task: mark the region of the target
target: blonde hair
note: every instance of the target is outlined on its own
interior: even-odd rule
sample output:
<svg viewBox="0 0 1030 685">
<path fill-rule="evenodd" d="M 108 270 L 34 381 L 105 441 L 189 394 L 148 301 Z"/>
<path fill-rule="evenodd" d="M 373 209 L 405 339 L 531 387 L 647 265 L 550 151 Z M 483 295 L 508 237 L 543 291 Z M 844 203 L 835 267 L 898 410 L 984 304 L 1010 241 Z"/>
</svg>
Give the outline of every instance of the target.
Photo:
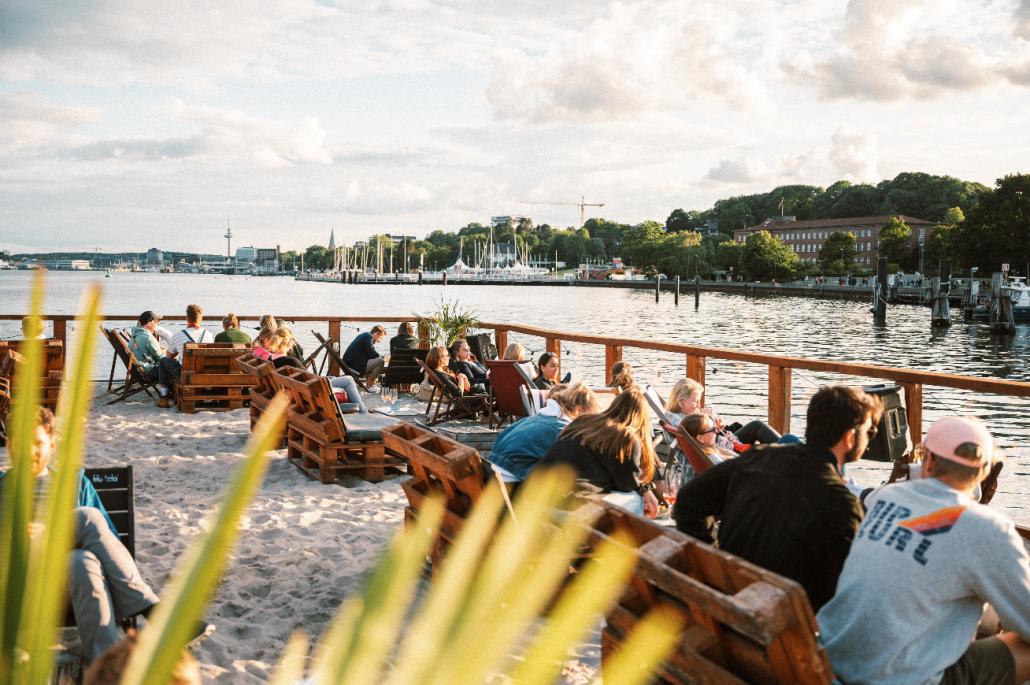
<svg viewBox="0 0 1030 685">
<path fill-rule="evenodd" d="M 612 379 L 608 386 L 623 391 L 636 384 L 635 383 L 633 368 L 628 362 L 619 361 L 612 365 Z"/>
<path fill-rule="evenodd" d="M 526 350 L 519 342 L 512 342 L 506 347 L 502 359 L 507 360 L 524 361 L 526 356 Z"/>
<path fill-rule="evenodd" d="M 284 340 L 283 345 L 286 349 L 292 348 L 295 340 L 295 336 L 290 329 L 281 325 L 276 330 L 276 334 Z"/>
<path fill-rule="evenodd" d="M 233 313 L 229 313 L 224 317 L 222 322 L 224 327 L 227 329 L 235 328 L 239 329 L 239 321 L 237 316 Z"/>
<path fill-rule="evenodd" d="M 584 447 L 622 462 L 632 457 L 636 446 L 640 448 L 641 475 L 640 482 L 645 483 L 650 482 L 654 475 L 657 459 L 650 437 L 651 431 L 650 418 L 644 396 L 638 388 L 634 387 L 617 395 L 609 407 L 602 413 L 580 416 L 567 426 L 560 434 L 561 439 L 567 438 L 575 440 Z"/>
<path fill-rule="evenodd" d="M 276 329 L 263 326 L 254 340 L 251 347 L 264 347 L 267 349 L 267 344 L 268 339 L 276 334 Z"/>
<path fill-rule="evenodd" d="M 278 325 L 273 315 L 269 314 L 265 314 L 260 318 L 259 325 L 261 329 L 267 328 L 276 329 Z"/>
<path fill-rule="evenodd" d="M 443 345 L 438 345 L 429 349 L 426 358 L 426 365 L 431 369 L 435 371 L 447 371 L 446 366 L 442 369 L 440 367 L 444 356 L 449 355 L 447 347 Z"/>
<path fill-rule="evenodd" d="M 554 400 L 561 407 L 564 412 L 571 414 L 595 413 L 598 405 L 596 395 L 593 390 L 580 381 L 570 385 L 561 384 L 554 386 L 548 394 L 548 398 Z"/>
<path fill-rule="evenodd" d="M 286 339 L 276 333 L 272 333 L 264 342 L 263 347 L 270 352 L 274 354 L 282 354 L 283 347 Z"/>
<path fill-rule="evenodd" d="M 670 411 L 679 412 L 682 401 L 696 394 L 700 402 L 704 394 L 704 386 L 698 382 L 689 378 L 678 380 L 673 388 L 665 408 Z"/>
</svg>

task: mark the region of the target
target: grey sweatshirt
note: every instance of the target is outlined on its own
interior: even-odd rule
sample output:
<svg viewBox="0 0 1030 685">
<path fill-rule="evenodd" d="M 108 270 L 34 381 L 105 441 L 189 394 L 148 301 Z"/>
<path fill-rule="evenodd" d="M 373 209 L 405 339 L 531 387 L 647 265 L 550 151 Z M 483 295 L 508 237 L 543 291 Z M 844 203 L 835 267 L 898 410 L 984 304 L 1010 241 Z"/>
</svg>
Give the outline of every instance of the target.
<svg viewBox="0 0 1030 685">
<path fill-rule="evenodd" d="M 1014 630 L 1024 639 L 1030 639 L 1030 559 L 1012 521 L 965 496 L 933 477 L 885 486 L 869 496 L 864 522 L 850 549 L 833 598 L 817 615 L 823 638 L 835 674 L 850 685 L 928 685 L 940 683 L 944 670 L 959 659 L 969 646 L 987 601 L 995 607 L 1006 630 Z"/>
</svg>

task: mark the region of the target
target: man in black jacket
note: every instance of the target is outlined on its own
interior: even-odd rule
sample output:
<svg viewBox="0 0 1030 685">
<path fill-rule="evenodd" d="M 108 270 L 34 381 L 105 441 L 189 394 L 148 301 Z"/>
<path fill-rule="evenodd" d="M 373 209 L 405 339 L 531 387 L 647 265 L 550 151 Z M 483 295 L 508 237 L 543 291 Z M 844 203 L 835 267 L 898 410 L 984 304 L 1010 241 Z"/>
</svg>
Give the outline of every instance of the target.
<svg viewBox="0 0 1030 685">
<path fill-rule="evenodd" d="M 815 611 L 832 598 L 841 569 L 862 518 L 861 504 L 845 485 L 841 475 L 844 464 L 860 459 L 875 432 L 883 409 L 878 398 L 845 386 L 822 387 L 811 399 L 807 412 L 806 444 L 756 446 L 746 454 L 717 465 L 685 484 L 679 491 L 673 513 L 678 529 L 703 541 L 712 542 L 712 519 L 721 517 L 718 535 L 720 548 L 802 584 Z"/>
<path fill-rule="evenodd" d="M 365 375 L 368 386 L 373 385 L 378 377 L 384 370 L 385 362 L 374 346 L 385 337 L 386 331 L 382 326 L 376 325 L 368 332 L 360 333 L 348 346 L 342 358 L 345 363 L 356 371 Z"/>
</svg>

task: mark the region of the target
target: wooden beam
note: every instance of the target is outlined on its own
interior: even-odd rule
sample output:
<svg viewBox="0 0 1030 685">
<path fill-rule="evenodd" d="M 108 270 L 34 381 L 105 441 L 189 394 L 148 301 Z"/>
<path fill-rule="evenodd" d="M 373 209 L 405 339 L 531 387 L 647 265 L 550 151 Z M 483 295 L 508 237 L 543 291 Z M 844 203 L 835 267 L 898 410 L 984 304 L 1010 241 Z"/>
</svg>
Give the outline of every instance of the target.
<svg viewBox="0 0 1030 685">
<path fill-rule="evenodd" d="M 341 321 L 338 319 L 331 319 L 328 323 L 328 331 L 329 337 L 338 351 L 341 358 L 342 358 L 344 351 L 341 344 Z M 339 365 L 336 361 L 335 355 L 329 355 L 330 360 L 329 369 L 329 375 L 336 376 L 340 375 L 341 371 Z M 361 369 L 359 373 L 365 370 Z"/>
<path fill-rule="evenodd" d="M 771 427 L 782 434 L 790 432 L 792 376 L 791 368 L 771 365 L 767 368 L 769 372 L 768 381 L 768 422 Z"/>
<path fill-rule="evenodd" d="M 561 379 L 561 340 L 557 338 L 550 338 L 546 338 L 546 351 L 556 356 L 558 363 L 558 378 Z"/>
<path fill-rule="evenodd" d="M 507 334 L 507 329 L 495 328 L 495 345 L 496 345 L 499 358 L 503 358 L 508 345 Z"/>
<path fill-rule="evenodd" d="M 56 319 L 53 321 L 54 329 L 54 338 L 62 341 L 65 350 L 68 350 L 67 327 L 67 319 L 64 318 L 60 319 Z"/>
<path fill-rule="evenodd" d="M 616 345 L 607 345 L 605 348 L 605 374 L 606 384 L 610 384 L 612 380 L 612 368 L 615 363 L 622 361 L 623 357 L 623 347 Z"/>
<path fill-rule="evenodd" d="M 693 354 L 686 354 L 686 377 L 692 379 L 703 385 L 705 384 L 705 377 L 706 357 Z"/>
<path fill-rule="evenodd" d="M 903 390 L 904 388 L 907 418 L 911 440 L 913 445 L 917 445 L 921 443 L 923 434 L 922 427 L 922 385 L 915 383 L 901 383 Z"/>
</svg>

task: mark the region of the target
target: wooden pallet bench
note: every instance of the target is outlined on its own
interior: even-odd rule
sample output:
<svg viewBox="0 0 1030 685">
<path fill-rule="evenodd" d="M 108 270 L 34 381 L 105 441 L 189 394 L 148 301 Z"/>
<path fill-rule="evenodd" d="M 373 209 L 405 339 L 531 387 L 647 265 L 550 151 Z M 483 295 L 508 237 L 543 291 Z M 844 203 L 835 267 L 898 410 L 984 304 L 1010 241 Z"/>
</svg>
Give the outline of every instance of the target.
<svg viewBox="0 0 1030 685">
<path fill-rule="evenodd" d="M 308 475 L 315 475 L 324 483 L 333 483 L 340 472 L 351 473 L 363 479 L 375 482 L 382 480 L 388 469 L 402 471 L 407 467 L 404 459 L 389 451 L 384 442 L 382 432 L 398 420 L 386 416 L 371 414 L 342 414 L 327 379 L 297 368 L 285 367 L 274 373 L 274 378 L 289 398 L 287 425 L 287 457 Z"/>
<path fill-rule="evenodd" d="M 249 390 L 256 382 L 255 377 L 236 368 L 233 362 L 235 358 L 250 352 L 245 344 L 223 343 L 187 343 L 184 347 L 181 361 L 182 367 L 180 380 L 176 387 L 176 405 L 181 413 L 192 413 L 198 410 L 227 411 L 244 407 L 249 399 Z"/>
<path fill-rule="evenodd" d="M 441 494 L 445 500 L 445 511 L 438 540 L 431 555 L 434 565 L 452 542 L 486 486 L 487 477 L 484 463 L 477 450 L 414 423 L 400 422 L 383 431 L 383 438 L 388 448 L 404 457 L 408 461 L 413 476 L 402 484 L 409 503 L 405 510 L 405 520 L 410 523 L 415 520 L 424 501 L 429 494 Z"/>
<path fill-rule="evenodd" d="M 234 365 L 241 372 L 253 376 L 256 380 L 256 384 L 251 387 L 249 397 L 249 410 L 250 428 L 252 432 L 256 424 L 272 400 L 281 389 L 277 379 L 277 373 L 271 361 L 260 359 L 249 352 L 234 358 Z M 288 447 L 285 426 L 276 449 L 283 449 Z"/>
<path fill-rule="evenodd" d="M 52 411 L 56 411 L 63 377 L 63 347 L 60 341 L 48 340 L 44 342 L 44 366 L 41 381 L 41 404 Z M 0 341 L 0 388 L 10 395 L 14 390 L 14 380 L 18 367 L 24 363 L 25 358 L 18 350 L 20 346 L 10 343 L 18 343 L 22 341 Z"/>
<path fill-rule="evenodd" d="M 670 685 L 730 683 L 787 683 L 827 685 L 835 680 L 826 654 L 816 639 L 817 625 L 805 592 L 799 584 L 680 533 L 610 505 L 593 505 L 603 509 L 594 526 L 592 539 L 595 543 L 618 529 L 628 532 L 634 540 L 638 561 L 625 593 L 607 615 L 602 633 L 602 665 L 618 648 L 639 620 L 653 607 L 660 604 L 674 607 L 687 622 L 673 655 L 660 667 L 656 682 Z"/>
</svg>

